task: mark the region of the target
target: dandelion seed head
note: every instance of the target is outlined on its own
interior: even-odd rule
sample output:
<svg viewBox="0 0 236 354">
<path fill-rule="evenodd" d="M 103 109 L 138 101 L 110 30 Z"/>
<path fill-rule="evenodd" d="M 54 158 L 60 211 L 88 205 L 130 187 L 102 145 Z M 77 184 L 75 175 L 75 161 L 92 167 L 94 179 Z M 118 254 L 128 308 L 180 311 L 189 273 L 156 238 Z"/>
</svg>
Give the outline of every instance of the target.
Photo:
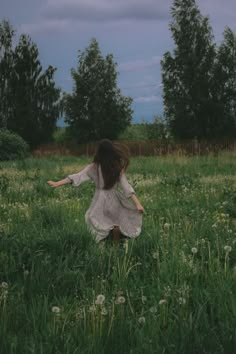
<svg viewBox="0 0 236 354">
<path fill-rule="evenodd" d="M 168 231 L 170 227 L 170 224 L 169 223 L 165 223 L 163 227 L 164 227 L 164 230 Z"/>
<path fill-rule="evenodd" d="M 59 314 L 61 310 L 60 309 L 58 306 L 53 306 L 52 308 L 52 312 L 56 314 Z"/>
<path fill-rule="evenodd" d="M 117 299 L 116 303 L 118 304 L 122 304 L 125 303 L 125 297 L 121 296 L 120 295 Z"/>
<path fill-rule="evenodd" d="M 195 247 L 194 246 L 191 250 L 193 254 L 196 254 L 198 251 L 199 250 Z"/>
<path fill-rule="evenodd" d="M 96 299 L 95 302 L 96 305 L 102 305 L 105 300 L 105 296 L 101 294 L 99 294 Z"/>
<path fill-rule="evenodd" d="M 152 254 L 152 258 L 154 259 L 158 259 L 159 257 L 159 252 L 158 251 L 153 253 Z"/>
<path fill-rule="evenodd" d="M 179 297 L 178 302 L 179 300 L 179 304 L 184 305 L 186 304 L 186 299 L 182 297 Z"/>
<path fill-rule="evenodd" d="M 6 282 L 2 282 L 1 285 L 2 288 L 4 289 L 8 289 L 8 283 Z"/>
<path fill-rule="evenodd" d="M 225 247 L 224 245 L 224 249 L 227 253 L 230 252 L 231 252 L 232 248 L 231 246 L 226 245 Z"/>
<path fill-rule="evenodd" d="M 155 306 L 153 306 L 148 310 L 152 313 L 157 313 L 157 307 Z"/>
<path fill-rule="evenodd" d="M 162 299 L 159 301 L 159 305 L 162 305 L 167 303 L 167 300 L 166 299 Z"/>
<path fill-rule="evenodd" d="M 143 316 L 138 319 L 139 324 L 144 325 L 146 321 L 145 317 Z"/>
</svg>

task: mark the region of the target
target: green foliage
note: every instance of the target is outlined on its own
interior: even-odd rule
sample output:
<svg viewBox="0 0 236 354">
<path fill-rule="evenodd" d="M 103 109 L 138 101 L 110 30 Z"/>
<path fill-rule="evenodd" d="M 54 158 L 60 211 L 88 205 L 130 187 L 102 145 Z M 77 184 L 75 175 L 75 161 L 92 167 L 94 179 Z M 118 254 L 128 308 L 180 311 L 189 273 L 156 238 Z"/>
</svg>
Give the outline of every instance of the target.
<svg viewBox="0 0 236 354">
<path fill-rule="evenodd" d="M 118 140 L 136 141 L 149 140 L 164 139 L 169 137 L 169 133 L 168 128 L 166 122 L 162 119 L 156 116 L 155 115 L 153 122 L 145 122 L 138 124 L 132 124 L 126 128 L 126 129 L 123 133 L 119 135 Z"/>
<path fill-rule="evenodd" d="M 72 136 L 76 137 L 76 140 L 81 143 L 83 142 L 94 141 L 104 138 L 114 139 L 130 124 L 132 112 L 131 105 L 132 99 L 121 95 L 121 91 L 117 86 L 117 79 L 116 64 L 113 60 L 113 56 L 109 54 L 103 59 L 97 40 L 93 39 L 87 49 L 83 52 L 79 52 L 78 70 L 72 69 L 72 77 L 74 81 L 74 87 L 72 95 L 65 95 L 65 120 L 69 125 Z"/>
<path fill-rule="evenodd" d="M 235 214 L 230 214 L 235 203 L 235 155 L 223 154 L 218 156 L 184 157 L 177 156 L 138 158 L 132 159 L 127 175 L 145 209 L 142 234 L 134 241 L 130 240 L 116 248 L 109 242 L 101 250 L 86 228 L 84 218 L 94 191 L 94 185 L 86 182 L 78 188 L 67 185 L 57 188 L 51 188 L 46 184 L 47 179 L 59 180 L 90 162 L 85 158 L 55 156 L 45 159 L 31 159 L 1 162 L 0 177 L 1 198 L 0 209 L 0 332 L 1 354 L 36 353 L 73 353 L 108 354 L 133 353 L 138 354 L 161 353 L 218 353 L 233 354 L 235 346 L 236 242 Z M 102 303 L 97 302 L 99 293 L 104 296 Z M 120 295 L 125 302 L 119 304 Z"/>
<path fill-rule="evenodd" d="M 55 87 L 54 76 L 56 69 L 50 65 L 44 72 L 39 60 L 39 52 L 36 44 L 32 42 L 29 36 L 21 35 L 17 44 L 13 50 L 12 45 L 13 36 L 14 32 L 10 30 L 10 24 L 3 22 L 0 28 L 1 34 L 0 45 L 4 54 L 0 59 L 0 68 L 6 68 L 2 77 L 1 84 L 5 89 L 0 88 L 0 100 L 2 103 L 0 107 L 0 127 L 4 127 L 17 133 L 32 147 L 36 147 L 40 143 L 50 141 L 61 109 L 60 100 L 60 93 L 59 89 Z M 6 41 L 4 37 L 8 37 L 12 40 Z"/>
<path fill-rule="evenodd" d="M 53 137 L 53 141 L 57 143 L 64 143 L 70 141 L 71 143 L 72 138 L 69 131 L 67 127 L 58 127 L 54 130 Z"/>
<path fill-rule="evenodd" d="M 12 42 L 14 34 L 14 31 L 9 22 L 5 21 L 0 22 L 0 82 L 0 128 L 7 128 L 7 122 L 11 114 L 12 107 L 9 103 L 9 98 L 11 95 L 11 83 L 13 72 L 12 68 L 13 66 L 13 57 Z"/>
<path fill-rule="evenodd" d="M 140 124 L 132 124 L 126 128 L 124 132 L 119 135 L 118 139 L 121 140 L 133 141 L 138 140 L 148 140 L 148 136 L 146 126 L 147 125 L 142 123 Z"/>
<path fill-rule="evenodd" d="M 148 140 L 162 139 L 166 139 L 170 137 L 170 134 L 167 123 L 164 119 L 157 116 L 154 116 L 154 119 L 152 123 L 145 123 L 146 127 L 147 134 Z"/>
<path fill-rule="evenodd" d="M 212 83 L 212 71 L 215 55 L 215 48 L 212 42 L 212 31 L 210 27 L 208 19 L 202 16 L 196 4 L 195 0 L 175 0 L 172 9 L 172 20 L 170 27 L 175 44 L 173 55 L 169 52 L 165 53 L 162 63 L 162 73 L 164 88 L 164 98 L 165 114 L 168 119 L 170 127 L 174 135 L 179 138 L 192 138 L 196 137 L 203 138 L 211 136 L 211 132 L 207 124 L 215 118 L 212 109 L 211 89 Z"/>
<path fill-rule="evenodd" d="M 0 129 L 0 160 L 11 160 L 15 159 L 24 158 L 28 156 L 29 151 L 29 147 L 27 143 L 17 134 L 9 131 L 5 129 Z"/>
<path fill-rule="evenodd" d="M 226 28 L 224 32 L 224 39 L 218 49 L 214 66 L 214 85 L 212 89 L 212 93 L 216 106 L 214 123 L 211 128 L 215 137 L 235 137 L 236 135 L 236 35 L 230 28 Z"/>
<path fill-rule="evenodd" d="M 235 219 L 235 223 L 236 221 L 236 188 L 232 187 L 224 187 L 223 194 L 223 198 L 225 199 L 223 204 L 224 206 L 224 211 L 230 215 L 231 217 Z"/>
<path fill-rule="evenodd" d="M 164 88 L 164 98 L 165 114 L 172 132 L 178 138 L 214 138 L 231 137 L 235 136 L 236 128 L 236 94 L 235 90 L 236 84 L 236 37 L 230 29 L 225 29 L 224 40 L 218 50 L 213 42 L 212 30 L 209 23 L 209 19 L 202 16 L 196 4 L 196 0 L 175 0 L 172 9 L 172 20 L 170 27 L 175 44 L 173 55 L 169 52 L 165 53 L 162 63 L 162 73 Z"/>
<path fill-rule="evenodd" d="M 165 175 L 167 176 L 162 176 L 161 182 L 160 183 L 166 186 L 173 186 L 177 188 L 180 187 L 185 187 L 189 188 L 193 187 L 194 184 L 196 184 L 196 178 L 197 177 L 188 175 L 182 174 L 184 175 L 171 176 Z"/>
</svg>

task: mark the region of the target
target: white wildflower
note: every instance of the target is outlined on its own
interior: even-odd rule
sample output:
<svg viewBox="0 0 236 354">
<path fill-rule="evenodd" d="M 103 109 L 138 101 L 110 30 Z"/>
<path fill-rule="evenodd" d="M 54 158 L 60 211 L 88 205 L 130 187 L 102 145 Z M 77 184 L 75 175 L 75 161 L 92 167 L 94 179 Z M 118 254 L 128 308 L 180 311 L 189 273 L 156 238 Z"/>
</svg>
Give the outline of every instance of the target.
<svg viewBox="0 0 236 354">
<path fill-rule="evenodd" d="M 146 321 L 145 317 L 143 316 L 138 319 L 139 324 L 144 325 Z"/>
<path fill-rule="evenodd" d="M 116 301 L 117 304 L 121 304 L 125 303 L 125 297 L 121 296 L 119 296 Z"/>
<path fill-rule="evenodd" d="M 167 303 L 167 300 L 166 299 L 162 299 L 159 301 L 159 305 L 162 305 Z"/>
<path fill-rule="evenodd" d="M 231 246 L 226 245 L 225 247 L 224 245 L 224 249 L 227 253 L 230 252 L 231 252 L 232 248 Z"/>
<path fill-rule="evenodd" d="M 105 300 L 105 296 L 101 294 L 99 296 L 98 294 L 96 301 L 95 299 L 95 304 L 98 305 L 102 305 Z"/>
<path fill-rule="evenodd" d="M 152 255 L 153 260 L 154 259 L 158 259 L 159 257 L 159 252 L 157 251 L 156 253 L 155 251 Z"/>
<path fill-rule="evenodd" d="M 165 231 L 168 231 L 170 227 L 170 224 L 169 223 L 165 223 L 164 226 L 163 226 Z"/>
<path fill-rule="evenodd" d="M 186 299 L 182 297 L 180 297 L 178 301 L 179 301 L 179 304 L 184 305 L 186 304 Z"/>
<path fill-rule="evenodd" d="M 52 312 L 56 314 L 59 314 L 61 310 L 60 309 L 58 306 L 53 306 L 52 308 Z"/>
<path fill-rule="evenodd" d="M 198 251 L 199 250 L 195 247 L 194 246 L 191 250 L 193 254 L 196 254 Z"/>
<path fill-rule="evenodd" d="M 1 285 L 2 288 L 4 289 L 8 289 L 8 283 L 6 282 L 2 282 Z"/>
<path fill-rule="evenodd" d="M 153 306 L 148 310 L 152 313 L 157 313 L 157 307 L 155 306 Z"/>
</svg>

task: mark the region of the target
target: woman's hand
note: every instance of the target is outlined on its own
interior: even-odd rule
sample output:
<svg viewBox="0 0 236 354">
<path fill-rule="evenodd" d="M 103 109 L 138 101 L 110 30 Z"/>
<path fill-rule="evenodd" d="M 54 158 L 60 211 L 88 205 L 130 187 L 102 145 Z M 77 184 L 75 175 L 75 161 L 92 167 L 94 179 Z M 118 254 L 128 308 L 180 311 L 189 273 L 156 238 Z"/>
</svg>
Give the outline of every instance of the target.
<svg viewBox="0 0 236 354">
<path fill-rule="evenodd" d="M 47 181 L 48 185 L 52 187 L 57 187 L 58 185 L 58 183 L 53 181 L 49 181 L 51 180 Z"/>
<path fill-rule="evenodd" d="M 137 204 L 136 206 L 138 211 L 141 213 L 144 213 L 144 209 L 142 205 L 141 204 Z"/>
<path fill-rule="evenodd" d="M 137 209 L 140 213 L 144 213 L 144 209 L 140 202 L 134 193 L 131 195 L 131 197 L 132 199 L 135 204 Z"/>
</svg>

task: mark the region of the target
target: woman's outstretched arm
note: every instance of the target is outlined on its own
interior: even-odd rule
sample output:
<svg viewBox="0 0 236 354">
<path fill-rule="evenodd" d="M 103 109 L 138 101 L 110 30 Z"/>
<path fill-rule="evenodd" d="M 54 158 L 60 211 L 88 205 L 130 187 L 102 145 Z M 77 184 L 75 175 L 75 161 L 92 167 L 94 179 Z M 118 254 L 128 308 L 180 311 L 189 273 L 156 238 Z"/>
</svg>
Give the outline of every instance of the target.
<svg viewBox="0 0 236 354">
<path fill-rule="evenodd" d="M 70 183 L 71 184 L 74 186 L 78 186 L 82 183 L 86 181 L 91 179 L 91 175 L 95 174 L 94 173 L 94 169 L 95 167 L 93 163 L 91 163 L 82 169 L 80 172 L 68 175 L 67 177 L 61 180 L 56 182 L 52 181 L 47 181 L 47 182 L 51 187 L 55 187 L 62 186 L 62 185 Z"/>
<path fill-rule="evenodd" d="M 47 181 L 48 185 L 52 187 L 57 187 L 61 186 L 65 184 L 71 183 L 71 181 L 67 178 L 60 180 L 56 182 L 54 181 L 50 181 L 52 180 Z"/>
</svg>

